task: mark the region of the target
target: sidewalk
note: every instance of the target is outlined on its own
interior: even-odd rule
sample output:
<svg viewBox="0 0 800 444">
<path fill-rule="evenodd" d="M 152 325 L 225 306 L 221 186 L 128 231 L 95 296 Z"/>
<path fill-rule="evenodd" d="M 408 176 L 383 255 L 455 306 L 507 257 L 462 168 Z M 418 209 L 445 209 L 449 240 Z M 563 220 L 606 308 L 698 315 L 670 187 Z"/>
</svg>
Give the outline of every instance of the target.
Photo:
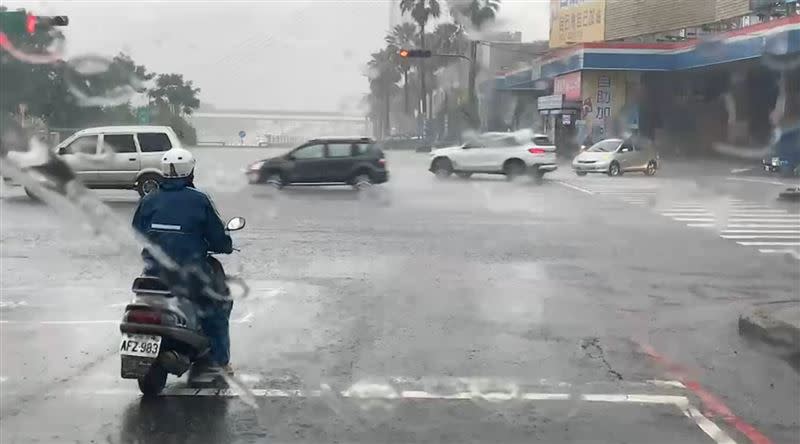
<svg viewBox="0 0 800 444">
<path fill-rule="evenodd" d="M 800 353 L 800 301 L 795 301 L 760 307 L 749 313 L 742 314 L 739 319 L 739 334 L 774 345 L 788 347 L 791 353 Z"/>
</svg>

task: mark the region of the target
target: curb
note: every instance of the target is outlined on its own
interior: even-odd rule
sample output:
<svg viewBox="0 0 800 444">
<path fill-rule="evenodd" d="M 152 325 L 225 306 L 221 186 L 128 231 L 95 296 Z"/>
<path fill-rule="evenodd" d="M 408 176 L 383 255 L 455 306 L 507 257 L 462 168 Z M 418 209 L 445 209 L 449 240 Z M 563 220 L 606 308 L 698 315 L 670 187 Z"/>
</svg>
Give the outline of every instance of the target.
<svg viewBox="0 0 800 444">
<path fill-rule="evenodd" d="M 793 325 L 776 319 L 767 312 L 761 309 L 757 309 L 751 313 L 740 315 L 738 323 L 739 334 L 774 345 L 788 347 L 794 352 L 800 352 L 800 326 Z"/>
</svg>

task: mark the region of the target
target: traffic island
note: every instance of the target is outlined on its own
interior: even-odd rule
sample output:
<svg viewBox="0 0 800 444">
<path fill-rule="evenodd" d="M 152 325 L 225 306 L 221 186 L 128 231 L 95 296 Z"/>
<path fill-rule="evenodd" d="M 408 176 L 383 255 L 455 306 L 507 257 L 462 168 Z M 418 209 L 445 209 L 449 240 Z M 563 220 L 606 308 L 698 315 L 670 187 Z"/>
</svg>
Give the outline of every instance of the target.
<svg viewBox="0 0 800 444">
<path fill-rule="evenodd" d="M 788 348 L 791 355 L 800 354 L 800 301 L 782 303 L 758 308 L 751 312 L 740 316 L 738 326 L 740 335 L 754 339 L 776 346 Z"/>
</svg>

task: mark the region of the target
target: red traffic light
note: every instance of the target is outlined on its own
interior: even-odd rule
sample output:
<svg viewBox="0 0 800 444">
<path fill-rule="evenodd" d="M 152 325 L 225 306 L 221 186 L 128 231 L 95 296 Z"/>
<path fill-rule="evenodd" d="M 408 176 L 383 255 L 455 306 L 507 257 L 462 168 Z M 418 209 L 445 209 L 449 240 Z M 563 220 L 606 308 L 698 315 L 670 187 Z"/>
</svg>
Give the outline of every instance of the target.
<svg viewBox="0 0 800 444">
<path fill-rule="evenodd" d="M 410 49 L 401 49 L 398 53 L 400 57 L 407 58 L 428 58 L 432 56 L 432 50 Z"/>
<path fill-rule="evenodd" d="M 31 14 L 26 15 L 25 28 L 28 34 L 33 34 L 35 33 L 38 20 L 38 17 Z"/>
</svg>

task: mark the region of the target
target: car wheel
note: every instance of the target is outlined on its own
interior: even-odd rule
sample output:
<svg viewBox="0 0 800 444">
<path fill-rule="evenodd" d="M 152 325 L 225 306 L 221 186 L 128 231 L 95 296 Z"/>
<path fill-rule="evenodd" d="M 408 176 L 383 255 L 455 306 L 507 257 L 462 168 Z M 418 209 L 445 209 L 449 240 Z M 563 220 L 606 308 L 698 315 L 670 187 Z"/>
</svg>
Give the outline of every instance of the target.
<svg viewBox="0 0 800 444">
<path fill-rule="evenodd" d="M 24 187 L 24 190 L 26 194 L 31 200 L 36 202 L 40 202 L 41 200 L 38 196 L 29 189 L 26 187 Z"/>
<path fill-rule="evenodd" d="M 522 161 L 518 160 L 511 160 L 506 162 L 504 166 L 503 171 L 506 176 L 507 180 L 513 180 L 521 176 L 525 173 L 525 165 Z"/>
<path fill-rule="evenodd" d="M 359 173 L 353 178 L 351 182 L 353 186 L 357 190 L 361 190 L 366 189 L 372 186 L 373 182 L 369 174 L 363 173 Z"/>
<path fill-rule="evenodd" d="M 157 191 L 160 185 L 162 179 L 160 176 L 153 174 L 145 174 L 138 179 L 136 189 L 140 196 L 143 197 L 152 192 Z"/>
<path fill-rule="evenodd" d="M 271 186 L 276 189 L 281 189 L 285 186 L 285 182 L 281 174 L 277 172 L 269 172 L 266 177 L 265 183 Z"/>
<path fill-rule="evenodd" d="M 608 173 L 607 171 L 608 176 L 614 177 L 615 176 L 619 176 L 623 173 L 618 162 L 614 161 L 609 165 Z"/>
<path fill-rule="evenodd" d="M 440 179 L 444 179 L 448 177 L 453 173 L 452 164 L 449 159 L 443 158 L 435 160 L 433 167 L 433 171 L 436 177 Z"/>
<path fill-rule="evenodd" d="M 652 160 L 647 164 L 647 165 L 644 171 L 642 172 L 647 176 L 651 176 L 655 175 L 657 168 L 656 162 Z"/>
<path fill-rule="evenodd" d="M 472 173 L 470 172 L 456 172 L 456 174 L 459 178 L 464 179 L 468 179 L 471 177 Z"/>
<path fill-rule="evenodd" d="M 579 176 L 586 176 L 588 173 L 585 171 L 575 171 L 576 175 Z"/>
<path fill-rule="evenodd" d="M 168 375 L 166 370 L 158 364 L 153 364 L 146 375 L 138 379 L 139 388 L 144 396 L 150 397 L 158 395 L 165 387 Z"/>
</svg>

